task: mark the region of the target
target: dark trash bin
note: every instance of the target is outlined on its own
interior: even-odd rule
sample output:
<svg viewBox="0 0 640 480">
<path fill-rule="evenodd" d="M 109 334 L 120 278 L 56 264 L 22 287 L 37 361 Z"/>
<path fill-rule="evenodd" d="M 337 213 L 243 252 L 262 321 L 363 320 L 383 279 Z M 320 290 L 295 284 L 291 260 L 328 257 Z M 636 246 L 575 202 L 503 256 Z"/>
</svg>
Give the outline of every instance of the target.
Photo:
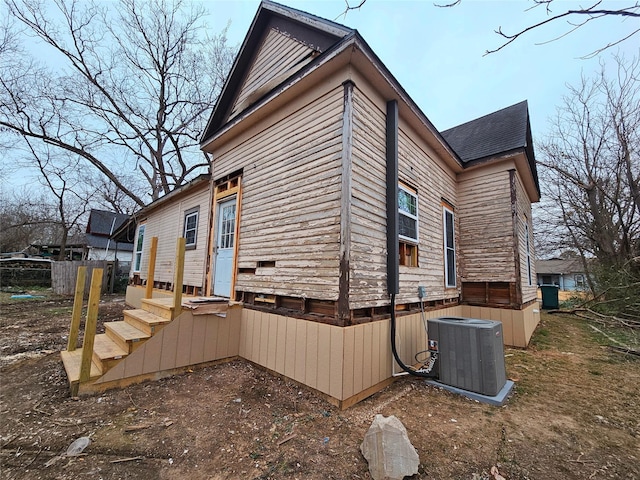
<svg viewBox="0 0 640 480">
<path fill-rule="evenodd" d="M 557 285 L 541 285 L 540 287 L 542 295 L 542 309 L 559 309 L 559 294 L 558 296 L 559 288 Z"/>
</svg>

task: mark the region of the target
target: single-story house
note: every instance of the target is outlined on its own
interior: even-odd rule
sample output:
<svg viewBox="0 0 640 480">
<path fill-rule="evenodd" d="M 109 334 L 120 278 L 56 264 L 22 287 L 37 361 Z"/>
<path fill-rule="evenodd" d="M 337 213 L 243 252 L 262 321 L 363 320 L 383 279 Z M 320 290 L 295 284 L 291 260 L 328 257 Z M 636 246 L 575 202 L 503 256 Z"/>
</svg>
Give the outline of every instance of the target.
<svg viewBox="0 0 640 480">
<path fill-rule="evenodd" d="M 558 286 L 560 290 L 573 291 L 579 291 L 588 289 L 587 280 L 587 276 L 582 261 L 579 257 L 572 257 L 570 258 L 554 258 L 545 260 L 541 259 L 536 260 L 537 281 L 538 285 L 554 285 Z"/>
<path fill-rule="evenodd" d="M 153 296 L 163 297 L 163 288 L 173 290 L 176 237 L 186 238 L 183 293 L 229 299 L 225 317 L 197 318 L 186 311 L 141 347 L 105 381 L 120 381 L 138 375 L 154 375 L 153 368 L 172 369 L 192 363 L 239 356 L 306 385 L 345 407 L 384 387 L 398 371 L 389 344 L 397 342 L 399 354 L 408 365 L 425 344 L 424 318 L 453 315 L 502 321 L 505 344 L 526 347 L 539 318 L 530 205 L 540 197 L 527 102 L 521 102 L 443 132 L 439 132 L 356 30 L 267 0 L 260 5 L 201 138 L 201 149 L 211 157 L 210 172 L 146 207 L 136 215 L 138 223 L 127 303 L 139 307 L 147 280 L 150 240 L 158 237 Z M 391 313 L 398 313 L 397 338 L 390 339 Z"/>
</svg>

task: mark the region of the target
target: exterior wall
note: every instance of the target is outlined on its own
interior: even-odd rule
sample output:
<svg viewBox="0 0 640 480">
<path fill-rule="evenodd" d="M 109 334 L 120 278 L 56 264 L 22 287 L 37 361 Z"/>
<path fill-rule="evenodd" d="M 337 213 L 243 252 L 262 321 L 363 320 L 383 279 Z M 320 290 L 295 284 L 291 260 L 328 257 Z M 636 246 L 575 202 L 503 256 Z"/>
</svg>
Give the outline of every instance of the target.
<svg viewBox="0 0 640 480">
<path fill-rule="evenodd" d="M 198 287 L 204 287 L 206 263 L 208 247 L 208 235 L 210 204 L 209 184 L 205 182 L 202 187 L 162 206 L 152 211 L 144 218 L 140 218 L 139 225 L 145 224 L 143 252 L 140 270 L 140 278 L 146 280 L 149 262 L 149 251 L 152 236 L 158 237 L 158 245 L 154 281 L 159 282 L 173 282 L 176 247 L 176 240 L 184 234 L 184 215 L 186 211 L 199 206 L 197 237 L 196 235 L 196 248 L 186 250 L 183 284 Z M 137 231 L 133 249 L 137 244 Z M 130 276 L 137 272 L 133 272 L 134 262 L 132 262 L 132 271 Z"/>
<path fill-rule="evenodd" d="M 516 272 L 509 174 L 508 168 L 503 165 L 463 173 L 459 177 L 458 191 L 459 195 L 457 213 L 460 230 L 458 246 L 459 258 L 459 270 L 462 281 L 471 282 L 516 282 Z"/>
<path fill-rule="evenodd" d="M 214 152 L 213 174 L 214 180 L 242 169 L 242 198 L 236 291 L 336 300 L 338 296 L 339 264 L 341 168 L 343 93 L 341 81 L 333 77 L 315 90 L 267 116 L 261 123 Z"/>
<path fill-rule="evenodd" d="M 252 66 L 247 75 L 232 109 L 231 118 L 239 111 L 242 105 L 250 95 L 272 80 L 284 74 L 291 75 L 294 71 L 299 69 L 311 60 L 310 56 L 305 63 L 304 59 L 312 52 L 311 48 L 272 28 L 267 34 L 262 44 L 258 50 Z"/>
<path fill-rule="evenodd" d="M 390 343 L 390 319 L 346 327 L 340 327 L 242 308 L 239 345 L 239 356 L 325 394 L 338 401 L 342 406 L 349 405 L 349 399 L 362 399 L 395 375 L 404 373 L 393 359 Z M 502 321 L 505 346 L 526 347 L 539 320 L 539 312 L 537 304 L 522 310 L 461 306 L 450 307 L 425 312 L 424 318 L 420 313 L 397 317 L 396 347 L 401 360 L 408 365 L 413 365 L 415 355 L 428 347 L 424 323 L 427 319 L 445 316 L 461 316 Z"/>
<path fill-rule="evenodd" d="M 87 260 L 101 260 L 114 261 L 116 258 L 115 243 L 108 251 L 104 249 L 99 248 L 89 247 L 87 256 Z M 118 250 L 117 255 L 117 261 L 132 262 L 132 251 L 122 251 Z"/>
<path fill-rule="evenodd" d="M 351 270 L 350 303 L 351 309 L 388 304 L 386 280 L 386 159 L 385 155 L 386 103 L 362 78 L 357 78 L 354 99 L 354 119 L 352 171 L 351 252 Z M 445 289 L 442 199 L 446 199 L 456 207 L 457 199 L 455 174 L 443 164 L 421 138 L 400 117 L 399 126 L 399 180 L 417 189 L 419 226 L 418 267 L 400 266 L 400 293 L 397 298 L 397 303 L 418 302 L 418 286 L 426 286 L 427 300 L 458 297 L 458 288 Z"/>
<path fill-rule="evenodd" d="M 514 171 L 514 177 L 516 197 L 518 242 L 520 269 L 520 280 L 522 292 L 522 302 L 525 303 L 537 299 L 537 290 L 535 264 L 534 246 L 531 203 L 529 199 L 519 176 Z M 528 259 L 530 266 L 530 278 L 528 272 Z M 528 227 L 529 239 L 526 238 L 527 226 Z M 529 247 L 528 253 L 527 246 Z"/>
<path fill-rule="evenodd" d="M 505 309 L 463 305 L 459 305 L 459 316 L 480 319 L 500 321 L 503 326 L 503 336 L 505 345 L 515 347 L 526 348 L 536 327 L 541 319 L 538 301 L 521 310 Z"/>
</svg>

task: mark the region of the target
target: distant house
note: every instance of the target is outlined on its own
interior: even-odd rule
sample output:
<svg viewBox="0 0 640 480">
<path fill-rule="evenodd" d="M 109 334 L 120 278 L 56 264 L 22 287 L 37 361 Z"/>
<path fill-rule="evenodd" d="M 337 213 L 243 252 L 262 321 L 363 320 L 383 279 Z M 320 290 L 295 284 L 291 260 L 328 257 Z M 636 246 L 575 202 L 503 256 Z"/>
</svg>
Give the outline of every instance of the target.
<svg viewBox="0 0 640 480">
<path fill-rule="evenodd" d="M 557 285 L 561 290 L 574 291 L 587 289 L 587 279 L 581 259 L 576 257 L 565 259 L 556 258 L 545 260 L 536 260 L 537 281 L 538 285 Z"/>
<path fill-rule="evenodd" d="M 112 238 L 113 234 L 130 219 L 129 215 L 108 211 L 92 209 L 90 213 L 85 236 L 86 260 L 105 260 L 112 261 L 116 259 L 120 262 L 131 262 L 133 249 L 133 241 L 117 241 Z"/>
<path fill-rule="evenodd" d="M 540 196 L 527 103 L 522 102 L 440 133 L 356 30 L 270 1 L 262 1 L 201 138 L 201 149 L 211 157 L 210 175 L 201 177 L 139 211 L 127 303 L 138 306 L 147 278 L 150 238 L 158 237 L 154 296 L 164 294 L 160 289 L 182 288 L 185 293 L 226 298 L 232 306 L 221 325 L 196 322 L 189 312 L 175 319 L 179 326 L 167 327 L 165 338 L 178 339 L 165 349 L 160 339 L 144 344 L 118 371 L 118 381 L 135 374 L 152 375 L 157 364 L 166 370 L 189 363 L 197 356 L 199 362 L 239 356 L 317 390 L 344 407 L 386 386 L 394 374 L 390 343 L 390 320 L 393 298 L 399 316 L 396 343 L 407 363 L 424 347 L 423 308 L 427 318 L 448 315 L 498 320 L 503 323 L 504 343 L 525 348 L 539 320 L 532 229 L 531 206 Z M 176 238 L 187 238 L 184 285 L 172 286 Z M 202 357 L 213 346 L 224 347 Z"/>
</svg>

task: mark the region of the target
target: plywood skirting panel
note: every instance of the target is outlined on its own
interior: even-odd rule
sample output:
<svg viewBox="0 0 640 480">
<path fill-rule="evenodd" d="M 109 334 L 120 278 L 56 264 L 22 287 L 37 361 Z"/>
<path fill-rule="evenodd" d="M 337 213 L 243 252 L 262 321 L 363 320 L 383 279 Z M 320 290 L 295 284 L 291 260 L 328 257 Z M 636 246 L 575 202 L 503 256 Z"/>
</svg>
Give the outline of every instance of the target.
<svg viewBox="0 0 640 480">
<path fill-rule="evenodd" d="M 178 317 L 96 381 L 95 384 L 111 382 L 133 377 L 178 369 L 182 367 L 238 356 L 240 330 L 239 325 L 240 319 L 237 313 L 222 317 L 215 315 L 205 315 L 193 316 L 190 311 L 185 311 Z"/>
</svg>

